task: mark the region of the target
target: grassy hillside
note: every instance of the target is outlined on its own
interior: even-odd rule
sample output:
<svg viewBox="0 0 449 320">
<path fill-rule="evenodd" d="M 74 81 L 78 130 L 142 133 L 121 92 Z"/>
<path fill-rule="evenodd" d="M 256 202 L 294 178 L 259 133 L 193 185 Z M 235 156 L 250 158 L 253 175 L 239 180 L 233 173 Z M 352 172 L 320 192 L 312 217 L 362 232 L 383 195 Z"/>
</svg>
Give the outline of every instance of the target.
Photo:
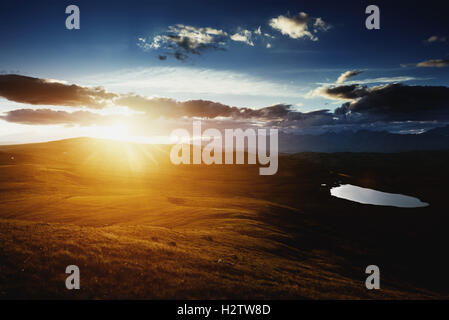
<svg viewBox="0 0 449 320">
<path fill-rule="evenodd" d="M 0 298 L 287 298 L 449 298 L 444 274 L 449 266 L 444 251 L 448 239 L 445 197 L 445 184 L 448 176 L 448 153 L 360 154 L 318 154 L 308 153 L 281 157 L 278 174 L 274 176 L 258 176 L 258 166 L 241 165 L 227 166 L 174 166 L 169 161 L 167 146 L 144 146 L 127 143 L 81 138 L 48 143 L 0 147 Z M 350 182 L 382 190 L 410 194 L 432 204 L 427 208 L 403 209 L 362 205 L 330 197 L 328 188 L 340 182 Z M 365 290 L 365 266 L 376 263 L 381 269 L 381 291 Z M 81 272 L 81 291 L 65 289 L 65 267 L 71 264 L 79 265 Z"/>
</svg>

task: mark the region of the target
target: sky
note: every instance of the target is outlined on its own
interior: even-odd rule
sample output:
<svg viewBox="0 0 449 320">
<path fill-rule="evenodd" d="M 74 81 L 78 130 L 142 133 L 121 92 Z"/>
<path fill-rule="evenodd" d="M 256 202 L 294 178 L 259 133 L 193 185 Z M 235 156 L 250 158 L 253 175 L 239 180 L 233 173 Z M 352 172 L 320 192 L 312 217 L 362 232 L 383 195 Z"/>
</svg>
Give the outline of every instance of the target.
<svg viewBox="0 0 449 320">
<path fill-rule="evenodd" d="M 203 119 L 206 125 L 219 128 L 236 127 L 275 127 L 287 132 L 316 134 L 331 130 L 386 130 L 399 133 L 417 133 L 449 123 L 449 25 L 447 17 L 449 6 L 442 1 L 375 1 L 380 10 L 380 30 L 368 30 L 365 25 L 367 1 L 62 1 L 16 1 L 0 2 L 0 143 L 18 143 L 53 140 L 76 136 L 154 138 L 166 135 L 174 128 L 189 126 L 193 117 Z M 65 8 L 73 4 L 80 8 L 80 29 L 67 30 Z"/>
</svg>

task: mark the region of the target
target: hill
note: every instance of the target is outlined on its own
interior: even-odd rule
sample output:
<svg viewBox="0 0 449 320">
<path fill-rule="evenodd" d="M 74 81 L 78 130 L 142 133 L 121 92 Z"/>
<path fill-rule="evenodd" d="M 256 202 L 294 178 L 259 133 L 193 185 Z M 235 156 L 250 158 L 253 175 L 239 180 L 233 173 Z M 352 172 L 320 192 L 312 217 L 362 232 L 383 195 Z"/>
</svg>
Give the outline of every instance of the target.
<svg viewBox="0 0 449 320">
<path fill-rule="evenodd" d="M 168 146 L 141 145 L 122 142 L 82 138 L 44 143 L 0 147 L 0 298 L 145 298 L 220 299 L 225 298 L 272 299 L 448 298 L 448 281 L 445 276 L 449 263 L 445 257 L 448 221 L 445 189 L 448 176 L 448 152 L 418 152 L 398 154 L 332 154 L 306 153 L 281 156 L 278 174 L 274 176 L 258 176 L 258 165 L 174 166 L 169 161 Z M 432 205 L 426 208 L 404 209 L 363 205 L 331 197 L 328 188 L 339 183 L 350 183 L 418 196 Z M 367 290 L 364 285 L 368 264 L 378 264 L 381 270 L 381 291 Z M 81 271 L 81 290 L 67 290 L 64 286 L 66 265 L 78 265 Z"/>
</svg>

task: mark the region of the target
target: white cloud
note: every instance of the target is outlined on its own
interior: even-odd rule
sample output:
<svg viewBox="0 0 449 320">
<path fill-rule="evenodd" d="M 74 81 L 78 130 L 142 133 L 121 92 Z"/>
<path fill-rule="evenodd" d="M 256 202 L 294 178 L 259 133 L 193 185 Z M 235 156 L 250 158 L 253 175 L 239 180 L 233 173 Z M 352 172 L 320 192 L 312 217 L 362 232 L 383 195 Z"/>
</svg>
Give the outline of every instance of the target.
<svg viewBox="0 0 449 320">
<path fill-rule="evenodd" d="M 382 83 L 393 83 L 397 82 L 416 81 L 428 80 L 431 78 L 421 78 L 409 76 L 399 76 L 397 77 L 383 77 L 366 79 L 358 81 L 354 80 L 355 81 L 347 81 L 346 84 L 363 84 Z"/>
<path fill-rule="evenodd" d="M 138 38 L 138 46 L 145 50 L 155 49 L 159 49 L 164 39 L 162 36 L 158 35 L 154 37 L 151 42 L 148 42 L 147 39 L 143 38 L 142 37 Z"/>
<path fill-rule="evenodd" d="M 420 62 L 415 66 L 419 67 L 439 67 L 437 68 L 448 67 L 449 65 L 449 59 L 432 59 L 434 60 L 429 60 Z"/>
<path fill-rule="evenodd" d="M 255 101 L 263 107 L 272 102 L 263 102 L 263 100 L 270 101 L 274 99 L 284 101 L 299 98 L 304 89 L 297 85 L 293 85 L 288 82 L 271 80 L 253 76 L 248 73 L 191 67 L 154 67 L 150 68 L 128 69 L 74 80 L 81 83 L 96 86 L 100 85 L 110 92 L 125 93 L 134 92 L 141 95 L 171 97 L 179 100 L 205 98 L 220 101 L 231 105 L 235 101 L 242 101 L 239 106 L 246 105 L 243 101 Z M 225 97 L 235 97 L 229 100 Z"/>
<path fill-rule="evenodd" d="M 313 24 L 311 23 L 310 27 L 312 27 L 314 33 L 325 32 L 332 28 L 332 26 L 324 21 L 321 17 L 311 18 L 306 12 L 301 12 L 297 15 L 292 17 L 284 15 L 279 15 L 277 18 L 273 18 L 269 21 L 269 25 L 274 29 L 280 31 L 283 35 L 287 35 L 293 39 L 308 38 L 313 41 L 317 41 L 319 37 L 317 37 L 310 32 L 309 25 L 310 20 L 314 20 Z M 272 37 L 268 34 L 264 34 L 268 37 Z"/>
<path fill-rule="evenodd" d="M 297 16 L 289 17 L 280 14 L 277 18 L 272 18 L 269 23 L 271 27 L 279 31 L 283 34 L 288 36 L 294 39 L 305 38 L 307 37 L 313 41 L 317 41 L 319 39 L 313 35 L 308 29 L 309 16 L 304 12 L 300 12 Z"/>
<path fill-rule="evenodd" d="M 252 32 L 248 30 L 243 30 L 230 36 L 230 39 L 234 41 L 243 42 L 251 46 L 254 46 L 254 42 L 252 40 Z M 259 28 L 260 30 L 260 27 Z"/>
<path fill-rule="evenodd" d="M 364 71 L 356 70 L 349 70 L 351 71 L 347 71 L 341 74 L 337 80 L 336 83 L 339 84 L 344 82 L 350 78 L 355 76 L 363 72 Z"/>
<path fill-rule="evenodd" d="M 393 83 L 397 82 L 414 81 L 428 80 L 431 78 L 423 78 L 408 76 L 398 76 L 396 77 L 387 77 L 369 78 L 361 80 L 345 81 L 344 83 L 345 85 L 360 84 L 366 84 L 385 83 Z M 333 83 L 328 82 L 330 83 L 328 83 L 320 82 L 315 84 L 319 85 L 333 85 Z"/>
</svg>

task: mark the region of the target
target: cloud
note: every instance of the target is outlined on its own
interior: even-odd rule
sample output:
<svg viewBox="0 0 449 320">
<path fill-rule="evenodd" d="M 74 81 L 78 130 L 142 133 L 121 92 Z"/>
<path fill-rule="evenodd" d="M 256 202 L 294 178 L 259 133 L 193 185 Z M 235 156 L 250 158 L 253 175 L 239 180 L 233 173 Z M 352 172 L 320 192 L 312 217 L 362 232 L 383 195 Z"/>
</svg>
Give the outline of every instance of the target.
<svg viewBox="0 0 449 320">
<path fill-rule="evenodd" d="M 74 125 L 85 126 L 112 123 L 117 116 L 112 116 L 102 115 L 86 111 L 76 111 L 74 112 L 58 111 L 50 109 L 18 109 L 6 112 L 4 115 L 0 115 L 0 119 L 10 122 L 31 125 Z"/>
<path fill-rule="evenodd" d="M 345 85 L 335 86 L 336 85 L 318 87 L 309 93 L 305 96 L 310 98 L 319 96 L 335 100 L 353 100 L 361 97 L 365 95 L 367 91 L 367 87 L 356 84 L 349 85 Z"/>
<path fill-rule="evenodd" d="M 289 104 L 280 103 L 257 109 L 245 107 L 238 107 L 210 100 L 194 99 L 182 101 L 164 97 L 149 97 L 137 94 L 111 94 L 102 89 L 93 89 L 95 93 L 101 92 L 100 99 L 108 98 L 108 106 L 126 107 L 135 112 L 132 116 L 132 122 L 143 126 L 147 120 L 154 124 L 159 121 L 187 121 L 193 118 L 200 118 L 218 123 L 238 123 L 256 127 L 262 125 L 288 130 L 302 130 L 306 128 L 333 128 L 366 127 L 373 126 L 381 120 L 387 128 L 389 122 L 425 121 L 449 121 L 449 88 L 441 86 L 409 86 L 398 83 L 394 83 L 369 87 L 361 84 L 346 84 L 339 85 L 321 86 L 309 94 L 346 102 L 332 112 L 328 109 L 304 113 Z M 17 109 L 0 114 L 0 119 L 10 122 L 26 124 L 57 124 L 87 126 L 94 124 L 106 124 L 125 120 L 125 116 L 114 114 L 102 114 L 84 111 L 67 112 L 48 109 Z M 76 92 L 86 90 L 92 95 L 89 88 L 36 78 L 14 75 L 12 83 L 20 79 L 25 89 L 21 94 L 27 98 L 16 98 L 16 91 L 10 90 L 10 85 L 4 85 L 12 79 L 8 76 L 0 76 L 0 92 L 15 101 L 32 104 L 43 99 L 47 102 L 54 93 L 67 87 Z M 78 104 L 78 100 L 63 92 L 51 101 L 63 106 L 84 106 L 85 104 Z M 27 90 L 27 81 L 39 83 L 39 89 Z M 50 90 L 45 86 L 55 86 Z"/>
<path fill-rule="evenodd" d="M 368 84 L 383 83 L 402 82 L 411 81 L 428 80 L 432 78 L 421 78 L 410 76 L 398 76 L 396 77 L 387 77 L 371 78 L 360 80 L 349 81 L 345 81 L 345 84 Z"/>
<path fill-rule="evenodd" d="M 121 103 L 128 105 L 134 109 L 145 110 L 146 112 L 129 116 L 115 114 L 107 115 L 84 111 L 67 112 L 48 109 L 22 109 L 12 110 L 0 115 L 0 119 L 8 122 L 29 125 L 59 125 L 83 127 L 94 125 L 111 125 L 126 122 L 132 125 L 133 131 L 146 135 L 169 135 L 171 130 L 184 126 L 187 128 L 191 127 L 191 117 L 201 117 L 204 128 L 208 127 L 221 129 L 238 128 L 258 128 L 263 121 L 264 126 L 283 129 L 307 128 L 313 126 L 334 124 L 333 114 L 327 110 L 323 110 L 306 113 L 293 110 L 291 105 L 285 104 L 280 104 L 258 109 L 232 107 L 216 102 L 201 100 L 191 100 L 183 102 L 165 98 L 154 99 L 138 96 L 124 97 Z M 159 119 L 161 115 L 165 116 Z"/>
<path fill-rule="evenodd" d="M 356 70 L 350 70 L 352 71 L 347 71 L 341 74 L 337 80 L 336 83 L 339 84 L 344 82 L 350 78 L 360 74 L 364 71 Z"/>
<path fill-rule="evenodd" d="M 308 93 L 308 97 L 314 97 L 319 96 L 329 99 L 345 101 L 340 107 L 334 110 L 334 116 L 338 124 L 353 125 L 366 125 L 370 124 L 374 125 L 380 121 L 385 123 L 386 127 L 389 123 L 397 128 L 396 122 L 419 121 L 435 121 L 437 124 L 442 121 L 449 121 L 449 87 L 439 86 L 410 86 L 399 83 L 388 83 L 390 84 L 380 85 L 370 87 L 359 84 L 350 84 L 323 86 L 319 87 Z"/>
<path fill-rule="evenodd" d="M 314 23 L 313 25 L 315 34 L 316 33 L 319 31 L 324 31 L 324 32 L 329 30 L 333 27 L 331 25 L 325 22 L 324 21 L 322 18 L 318 17 L 319 18 L 316 18 Z"/>
<path fill-rule="evenodd" d="M 150 97 L 146 97 L 138 95 L 123 95 L 114 101 L 117 106 L 125 106 L 133 110 L 143 112 L 152 118 L 157 118 L 161 117 L 168 118 L 197 117 L 211 118 L 231 116 L 233 112 L 237 112 L 238 108 L 232 107 L 216 102 L 204 100 L 190 100 L 182 102 L 170 98 Z"/>
<path fill-rule="evenodd" d="M 441 86 L 410 86 L 397 83 L 368 88 L 364 87 L 354 87 L 352 91 L 346 93 L 345 97 L 352 100 L 336 110 L 336 114 L 349 113 L 347 112 L 356 113 L 367 114 L 371 116 L 386 118 L 390 120 L 400 120 L 404 121 L 411 120 L 439 120 L 443 118 L 449 119 L 449 88 Z M 359 94 L 353 94 L 356 90 Z"/>
<path fill-rule="evenodd" d="M 248 30 L 243 30 L 230 36 L 230 39 L 234 41 L 244 42 L 245 43 L 251 46 L 254 46 L 254 42 L 252 40 L 252 32 Z M 254 32 L 260 32 L 255 34 L 261 34 L 260 27 Z"/>
<path fill-rule="evenodd" d="M 125 106 L 135 111 L 142 112 L 153 119 L 161 117 L 168 118 L 199 117 L 212 119 L 220 117 L 227 117 L 235 119 L 270 119 L 285 111 L 282 106 L 272 106 L 260 109 L 239 108 L 207 100 L 196 100 L 178 101 L 170 98 L 146 97 L 135 94 L 125 94 L 119 95 L 107 92 L 103 89 L 96 88 L 92 89 L 73 85 L 64 84 L 59 81 L 42 79 L 16 75 L 0 75 L 0 95 L 10 100 L 22 103 L 80 107 L 86 106 L 94 108 L 102 108 L 106 105 L 104 100 L 108 98 L 108 105 Z M 100 115 L 80 111 L 72 113 L 47 109 L 36 110 L 28 109 L 21 109 L 7 114 L 1 118 L 11 122 L 32 123 L 35 118 L 37 123 L 79 123 L 100 121 Z M 234 84 L 236 79 L 232 77 Z"/>
<path fill-rule="evenodd" d="M 445 36 L 440 36 L 434 35 L 430 37 L 425 41 L 429 43 L 438 42 L 445 42 L 447 41 L 447 37 Z"/>
<path fill-rule="evenodd" d="M 136 94 L 114 94 L 98 88 L 91 89 L 72 84 L 68 85 L 55 80 L 48 80 L 16 75 L 0 75 L 0 95 L 20 103 L 62 106 L 101 108 L 106 107 L 106 100 L 108 106 L 124 106 L 134 111 L 141 112 L 152 118 L 168 118 L 197 117 L 213 119 L 220 117 L 227 117 L 235 119 L 268 119 L 279 113 L 280 107 L 267 107 L 260 109 L 240 108 L 213 101 L 193 99 L 184 101 L 179 101 L 170 98 L 148 97 Z M 72 114 L 62 113 L 34 113 L 30 111 L 29 115 L 42 119 L 46 116 L 50 119 L 62 119 L 65 115 L 64 122 L 82 115 L 87 118 L 87 114 L 77 113 Z M 232 73 L 228 78 L 234 87 L 239 82 L 239 77 Z M 170 86 L 173 86 L 173 78 L 168 74 Z M 260 90 L 267 93 L 268 87 L 264 87 Z M 184 81 L 194 81 L 194 77 L 190 77 Z M 223 90 L 227 95 L 233 91 Z M 93 116 L 87 119 L 100 119 Z M 211 82 L 208 75 L 206 81 Z M 132 87 L 138 86 L 131 82 Z M 202 88 L 203 92 L 210 89 Z M 298 92 L 291 92 L 296 96 Z M 276 90 L 278 97 L 280 91 Z M 75 119 L 80 122 L 80 117 Z M 142 78 L 141 72 L 138 78 Z M 263 81 L 257 84 L 263 85 Z M 16 113 L 9 116 L 16 116 Z M 254 89 L 254 85 L 249 86 Z"/>
<path fill-rule="evenodd" d="M 136 110 L 144 111 L 148 117 L 149 121 L 157 119 L 159 116 L 164 117 L 157 121 L 166 121 L 171 119 L 175 119 L 181 123 L 193 117 L 201 117 L 204 122 L 215 128 L 252 127 L 258 127 L 262 122 L 264 126 L 290 131 L 301 130 L 308 128 L 324 126 L 339 126 L 351 122 L 351 117 L 344 115 L 337 115 L 329 110 L 321 110 L 309 112 L 301 112 L 294 109 L 292 105 L 288 104 L 278 104 L 258 109 L 254 109 L 242 107 L 235 107 L 224 105 L 220 103 L 204 100 L 177 101 L 173 99 L 159 98 L 150 98 L 139 96 L 126 96 L 118 103 Z"/>
<path fill-rule="evenodd" d="M 269 25 L 274 29 L 280 31 L 283 35 L 287 35 L 293 39 L 308 38 L 313 41 L 318 41 L 318 37 L 317 37 L 311 33 L 309 27 L 309 23 L 311 19 L 308 14 L 304 12 L 300 12 L 298 15 L 291 17 L 284 15 L 280 15 L 276 18 L 272 18 L 269 22 Z M 318 17 L 319 18 L 314 18 L 314 22 L 312 25 L 314 33 L 325 32 L 332 28 L 332 26 L 324 21 L 322 18 Z"/>
<path fill-rule="evenodd" d="M 133 110 L 146 113 L 151 118 L 155 119 L 160 117 L 167 118 L 199 117 L 208 119 L 212 119 L 221 117 L 226 118 L 231 118 L 237 120 L 246 119 L 267 120 L 271 120 L 284 117 L 288 114 L 292 112 L 291 105 L 283 104 L 279 104 L 258 109 L 254 109 L 243 107 L 236 107 L 227 105 L 217 102 L 206 100 L 196 100 L 178 101 L 174 99 L 154 97 L 146 97 L 138 95 L 123 95 L 114 101 L 117 106 L 125 106 Z"/>
<path fill-rule="evenodd" d="M 276 18 L 272 18 L 269 22 L 269 25 L 274 29 L 280 31 L 283 35 L 287 35 L 293 39 L 308 38 L 314 41 L 319 40 L 308 30 L 308 23 L 310 19 L 307 13 L 301 11 L 298 15 L 291 17 L 280 15 Z"/>
<path fill-rule="evenodd" d="M 137 45 L 146 51 L 153 50 L 164 50 L 164 55 L 158 55 L 159 60 L 166 60 L 167 56 L 173 56 L 178 60 L 185 61 L 192 55 L 200 55 L 203 51 L 210 50 L 226 50 L 226 45 L 231 41 L 241 42 L 253 46 L 255 45 L 255 40 L 261 40 L 265 38 L 276 38 L 267 33 L 262 33 L 261 25 L 252 31 L 247 29 L 237 28 L 238 32 L 231 34 L 226 31 L 209 27 L 204 28 L 180 24 L 176 24 L 168 27 L 166 31 L 151 38 L 139 37 Z"/>
<path fill-rule="evenodd" d="M 287 81 L 266 79 L 261 77 L 257 77 L 252 74 L 236 71 L 201 68 L 190 66 L 178 66 L 174 67 L 162 66 L 158 67 L 131 69 L 123 69 L 87 77 L 82 79 L 83 83 L 102 85 L 110 91 L 133 92 L 146 96 L 167 96 L 180 97 L 184 99 L 194 99 L 199 96 L 211 100 L 219 100 L 225 103 L 241 105 L 245 104 L 249 96 L 253 102 L 257 98 L 260 107 L 267 105 L 265 101 L 269 100 L 274 103 L 280 100 L 297 99 L 302 88 Z M 182 86 L 176 86 L 175 83 L 182 83 Z"/>
<path fill-rule="evenodd" d="M 399 82 L 414 81 L 429 80 L 433 78 L 422 78 L 410 76 L 397 76 L 395 77 L 388 77 L 370 78 L 359 80 L 354 80 L 348 81 L 347 79 L 344 83 L 345 85 L 360 84 L 371 84 L 390 83 Z M 339 83 L 325 83 L 319 82 L 315 84 L 326 86 L 329 86 L 334 85 Z"/>
<path fill-rule="evenodd" d="M 311 113 L 307 115 L 307 120 L 296 124 L 290 120 L 284 123 L 284 127 L 290 122 L 290 127 L 305 128 L 315 132 L 364 129 L 373 130 L 381 130 L 408 132 L 412 129 L 416 132 L 420 132 L 449 121 L 449 87 L 439 86 L 410 86 L 399 83 L 388 84 L 369 87 L 358 84 L 335 86 L 337 85 L 319 87 L 310 94 L 330 99 L 346 101 L 341 106 L 335 109 L 333 113 L 322 111 L 313 118 Z"/>
<path fill-rule="evenodd" d="M 0 96 L 9 100 L 21 103 L 25 103 L 35 105 L 52 105 L 77 107 L 102 108 L 113 98 L 117 95 L 106 92 L 103 88 L 99 87 L 92 88 L 79 86 L 74 84 L 70 85 L 59 81 L 44 79 L 12 74 L 0 75 Z"/>
<path fill-rule="evenodd" d="M 420 62 L 415 65 L 418 67 L 448 67 L 449 65 L 449 59 L 436 59 L 432 60 L 429 60 Z"/>
<path fill-rule="evenodd" d="M 183 61 L 187 59 L 190 54 L 200 55 L 204 50 L 224 50 L 224 39 L 229 35 L 222 30 L 209 27 L 197 27 L 181 24 L 177 24 L 168 27 L 168 30 L 163 34 L 154 36 L 153 39 L 138 38 L 138 45 L 145 50 L 158 49 L 162 49 L 166 50 L 168 54 L 173 56 L 177 59 Z"/>
<path fill-rule="evenodd" d="M 232 34 L 229 38 L 234 41 L 237 41 L 245 43 L 251 46 L 255 46 L 255 42 L 259 42 L 265 44 L 268 38 L 269 39 L 274 39 L 275 37 L 267 33 L 262 32 L 261 26 L 260 26 L 253 31 L 252 31 L 245 29 L 243 29 L 236 33 Z M 271 43 L 269 46 L 265 45 L 267 48 L 271 47 Z"/>
</svg>

